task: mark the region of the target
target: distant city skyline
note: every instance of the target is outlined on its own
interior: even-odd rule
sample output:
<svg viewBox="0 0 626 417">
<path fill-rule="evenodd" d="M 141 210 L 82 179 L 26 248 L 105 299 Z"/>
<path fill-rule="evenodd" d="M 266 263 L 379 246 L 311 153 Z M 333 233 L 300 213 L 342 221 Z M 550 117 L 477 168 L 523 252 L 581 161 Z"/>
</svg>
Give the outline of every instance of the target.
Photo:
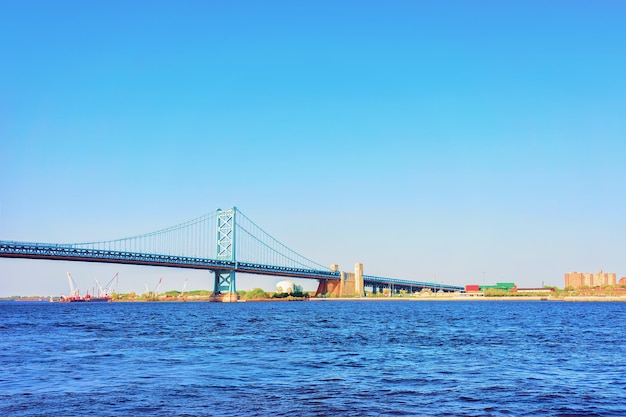
<svg viewBox="0 0 626 417">
<path fill-rule="evenodd" d="M 625 2 L 458 2 L 454 3 L 323 1 L 307 4 L 288 2 L 123 2 L 89 3 L 62 0 L 53 2 L 5 2 L 0 20 L 0 158 L 0 240 L 51 242 L 98 241 L 145 233 L 193 219 L 215 209 L 235 206 L 283 243 L 316 262 L 350 271 L 361 261 L 366 274 L 453 284 L 515 282 L 519 287 L 562 286 L 564 272 L 607 270 L 626 276 L 625 208 L 626 101 Z M 212 275 L 199 271 L 93 264 L 0 259 L 0 295 L 57 295 L 68 291 L 66 276 L 68 270 L 83 290 L 120 272 L 120 291 L 142 292 L 163 278 L 162 289 L 201 289 L 211 289 Z M 275 289 L 276 279 L 238 275 L 237 287 Z M 317 282 L 295 282 L 312 291 Z"/>
</svg>

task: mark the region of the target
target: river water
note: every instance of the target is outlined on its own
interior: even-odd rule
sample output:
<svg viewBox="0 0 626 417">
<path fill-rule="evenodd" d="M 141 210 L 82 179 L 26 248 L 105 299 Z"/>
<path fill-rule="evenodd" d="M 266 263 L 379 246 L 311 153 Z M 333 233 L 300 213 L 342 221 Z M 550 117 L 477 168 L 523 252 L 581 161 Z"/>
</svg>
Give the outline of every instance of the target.
<svg viewBox="0 0 626 417">
<path fill-rule="evenodd" d="M 0 302 L 0 416 L 295 416 L 539 416 L 626 416 L 626 303 L 580 303 L 537 301 L 312 301 L 261 303 L 84 303 Z"/>
</svg>

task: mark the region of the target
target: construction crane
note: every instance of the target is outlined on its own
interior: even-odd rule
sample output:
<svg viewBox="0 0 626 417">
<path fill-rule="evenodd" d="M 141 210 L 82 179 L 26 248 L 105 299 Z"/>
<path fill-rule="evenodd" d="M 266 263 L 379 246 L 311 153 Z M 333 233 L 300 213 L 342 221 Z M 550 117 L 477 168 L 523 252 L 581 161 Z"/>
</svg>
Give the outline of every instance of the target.
<svg viewBox="0 0 626 417">
<path fill-rule="evenodd" d="M 105 291 L 101 285 L 101 283 L 97 280 L 99 279 L 95 279 L 96 284 L 98 288 L 98 296 L 100 297 L 105 295 Z"/>
<path fill-rule="evenodd" d="M 184 283 L 180 296 L 182 297 L 184 294 L 184 292 L 186 288 L 188 282 L 188 278 L 186 278 L 184 282 Z"/>
<path fill-rule="evenodd" d="M 158 290 L 162 282 L 163 278 L 161 277 L 153 292 L 155 296 L 155 298 L 158 294 Z"/>
<path fill-rule="evenodd" d="M 72 297 L 79 298 L 79 288 L 77 287 L 75 282 L 71 276 L 72 275 L 68 272 L 67 271 L 68 283 L 69 281 L 70 292 L 69 297 Z"/>
<path fill-rule="evenodd" d="M 101 296 L 108 296 L 112 293 L 111 288 L 112 285 L 114 280 L 115 280 L 117 284 L 117 281 L 119 273 L 116 273 L 110 281 L 103 288 L 102 286 L 98 279 L 94 279 L 98 287 L 99 292 L 98 295 Z"/>
<path fill-rule="evenodd" d="M 112 279 L 108 282 L 104 288 L 105 295 L 109 295 L 113 292 L 117 292 L 117 288 L 119 272 L 116 272 Z M 115 280 L 115 291 L 112 291 L 112 285 Z"/>
<path fill-rule="evenodd" d="M 147 281 L 145 284 L 146 288 L 146 294 L 148 298 L 157 300 L 156 299 L 158 294 L 158 290 L 162 282 L 163 278 L 161 277 L 158 282 L 153 291 L 151 292 L 149 289 Z"/>
</svg>

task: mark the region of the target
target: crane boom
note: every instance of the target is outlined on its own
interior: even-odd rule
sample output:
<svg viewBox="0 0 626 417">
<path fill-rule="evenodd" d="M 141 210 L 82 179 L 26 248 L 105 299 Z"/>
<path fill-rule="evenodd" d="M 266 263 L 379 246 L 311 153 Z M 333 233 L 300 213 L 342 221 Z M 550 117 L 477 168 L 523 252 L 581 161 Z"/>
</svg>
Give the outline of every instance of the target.
<svg viewBox="0 0 626 417">
<path fill-rule="evenodd" d="M 71 276 L 71 275 L 68 271 L 67 274 L 70 290 L 70 296 L 77 297 L 79 294 L 79 289 Z"/>
<path fill-rule="evenodd" d="M 113 277 L 106 285 L 104 288 L 104 291 L 106 295 L 109 295 L 112 291 L 111 292 L 111 287 L 114 281 L 116 281 L 118 278 L 119 272 L 117 272 Z"/>
<path fill-rule="evenodd" d="M 101 284 L 98 280 L 99 279 L 95 279 L 96 284 L 98 288 L 98 295 L 100 296 L 105 295 L 105 292 Z"/>
<path fill-rule="evenodd" d="M 162 282 L 163 278 L 161 277 L 153 292 L 154 292 L 155 297 L 158 293 L 158 290 Z"/>
</svg>

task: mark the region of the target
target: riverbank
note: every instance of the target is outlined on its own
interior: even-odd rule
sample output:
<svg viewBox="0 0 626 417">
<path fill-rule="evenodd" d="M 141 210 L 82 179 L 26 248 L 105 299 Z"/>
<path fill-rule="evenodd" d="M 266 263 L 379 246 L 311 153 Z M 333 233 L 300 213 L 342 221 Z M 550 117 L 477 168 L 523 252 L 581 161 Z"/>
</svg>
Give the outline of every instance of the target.
<svg viewBox="0 0 626 417">
<path fill-rule="evenodd" d="M 458 296 L 429 296 L 427 297 L 375 297 L 353 298 L 311 298 L 310 301 L 404 301 L 409 302 L 432 301 L 457 301 L 466 302 L 497 301 L 549 301 L 572 302 L 626 302 L 626 296 L 573 296 L 557 297 L 525 296 L 518 296 L 486 297 L 482 296 L 478 297 Z"/>
<path fill-rule="evenodd" d="M 425 296 L 413 297 L 409 296 L 399 297 L 365 297 L 361 298 L 351 297 L 347 297 L 319 298 L 315 297 L 305 298 L 298 297 L 251 299 L 247 300 L 243 299 L 238 300 L 235 302 L 279 302 L 302 301 L 324 302 L 341 301 L 372 302 L 382 302 L 386 301 L 401 302 L 444 301 L 478 302 L 485 301 L 549 301 L 572 302 L 626 302 L 626 296 L 565 296 L 561 297 L 543 296 L 500 296 L 496 297 L 474 296 L 452 295 L 439 295 L 435 296 Z M 110 301 L 116 303 L 166 302 L 211 302 L 210 297 L 195 297 L 186 299 L 178 298 L 169 298 L 154 300 L 147 300 L 139 298 L 135 299 L 120 299 Z M 27 298 L 0 298 L 0 301 L 43 302 L 50 302 L 49 298 L 39 297 L 29 297 Z"/>
</svg>

